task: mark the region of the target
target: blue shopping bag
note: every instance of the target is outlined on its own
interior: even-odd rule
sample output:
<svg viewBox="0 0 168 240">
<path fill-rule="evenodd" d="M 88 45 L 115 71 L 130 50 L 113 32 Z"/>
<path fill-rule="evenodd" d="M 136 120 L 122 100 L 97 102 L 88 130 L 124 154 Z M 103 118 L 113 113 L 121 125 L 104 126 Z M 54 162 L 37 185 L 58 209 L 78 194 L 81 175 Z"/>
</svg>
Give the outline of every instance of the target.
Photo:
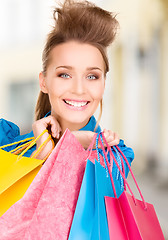
<svg viewBox="0 0 168 240">
<path fill-rule="evenodd" d="M 94 224 L 92 230 L 91 238 L 89 239 L 110 239 L 109 236 L 108 224 L 107 219 L 106 210 L 105 205 L 104 196 L 113 196 L 112 187 L 111 189 L 111 184 L 110 180 L 108 176 L 105 168 L 101 166 L 101 164 L 97 161 L 95 161 L 95 213 Z"/>
<path fill-rule="evenodd" d="M 69 236 L 69 240 L 88 240 L 92 238 L 90 238 L 93 226 L 95 213 L 95 193 L 94 195 L 95 187 L 95 168 L 94 164 L 90 161 L 88 160 L 87 162 L 85 171 L 80 191 L 73 220 Z"/>
<path fill-rule="evenodd" d="M 109 234 L 107 218 L 105 205 L 104 196 L 114 197 L 114 194 L 111 185 L 110 179 L 105 168 L 101 166 L 99 162 L 95 160 L 95 165 L 89 160 L 87 160 L 86 168 L 85 171 L 80 191 L 72 224 L 69 236 L 69 240 L 95 240 L 103 239 L 107 240 L 111 238 L 109 238 Z M 120 195 L 121 191 L 120 188 L 120 184 L 118 180 L 115 180 L 114 183 L 117 191 L 117 195 Z"/>
<path fill-rule="evenodd" d="M 80 191 L 73 220 L 71 227 L 69 236 L 69 240 L 110 240 L 109 233 L 106 211 L 104 196 L 114 197 L 113 189 L 112 188 L 110 178 L 107 169 L 103 167 L 100 163 L 99 158 L 100 151 L 97 147 L 97 158 L 94 165 L 88 158 L 85 171 Z M 114 182 L 116 190 L 118 197 L 121 193 L 121 183 L 120 178 L 115 178 Z M 105 156 L 101 153 L 103 157 L 105 162 Z M 97 140 L 99 136 L 98 134 Z"/>
</svg>

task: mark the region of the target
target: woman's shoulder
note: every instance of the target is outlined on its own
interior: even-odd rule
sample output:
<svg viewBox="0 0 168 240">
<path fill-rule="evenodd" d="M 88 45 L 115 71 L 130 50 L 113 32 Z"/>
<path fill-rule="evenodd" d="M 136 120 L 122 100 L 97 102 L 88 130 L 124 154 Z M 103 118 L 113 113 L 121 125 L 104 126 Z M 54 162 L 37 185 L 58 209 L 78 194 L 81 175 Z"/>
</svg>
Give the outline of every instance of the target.
<svg viewBox="0 0 168 240">
<path fill-rule="evenodd" d="M 12 122 L 4 119 L 2 117 L 0 120 L 0 145 L 3 145 L 13 142 L 13 139 L 19 135 L 20 135 L 20 130 L 18 126 Z"/>
<path fill-rule="evenodd" d="M 6 119 L 1 118 L 0 121 L 0 146 L 1 146 L 16 142 L 17 144 L 18 145 L 13 145 L 6 147 L 5 146 L 5 151 L 10 151 L 20 144 L 22 144 L 23 143 L 18 143 L 19 141 L 26 140 L 29 138 L 35 137 L 34 136 L 33 131 L 30 132 L 23 135 L 20 134 L 20 130 L 18 126 L 14 123 L 10 121 L 4 120 Z M 26 156 L 30 156 L 32 151 L 35 149 L 33 148 L 32 147 L 30 152 L 29 149 L 25 155 Z"/>
</svg>

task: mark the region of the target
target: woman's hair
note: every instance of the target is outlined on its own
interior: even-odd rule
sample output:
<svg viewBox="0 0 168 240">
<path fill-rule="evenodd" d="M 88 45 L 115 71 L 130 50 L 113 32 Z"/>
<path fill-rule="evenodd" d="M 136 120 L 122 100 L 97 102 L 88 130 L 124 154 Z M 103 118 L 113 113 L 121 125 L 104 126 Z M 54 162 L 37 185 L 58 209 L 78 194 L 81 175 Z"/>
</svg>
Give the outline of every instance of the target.
<svg viewBox="0 0 168 240">
<path fill-rule="evenodd" d="M 55 24 L 51 32 L 48 34 L 42 57 L 43 67 L 43 74 L 46 75 L 47 68 L 50 63 L 50 53 L 54 47 L 60 44 L 73 40 L 83 43 L 90 44 L 98 48 L 101 53 L 105 63 L 105 75 L 109 70 L 109 64 L 106 51 L 107 47 L 113 42 L 117 31 L 118 26 L 118 22 L 113 14 L 96 6 L 96 5 L 87 1 L 64 0 L 66 1 L 58 8 L 54 8 L 53 17 L 55 21 Z M 49 98 L 47 93 L 40 92 L 35 111 L 35 116 L 36 120 L 37 120 L 45 116 L 51 109 Z"/>
</svg>

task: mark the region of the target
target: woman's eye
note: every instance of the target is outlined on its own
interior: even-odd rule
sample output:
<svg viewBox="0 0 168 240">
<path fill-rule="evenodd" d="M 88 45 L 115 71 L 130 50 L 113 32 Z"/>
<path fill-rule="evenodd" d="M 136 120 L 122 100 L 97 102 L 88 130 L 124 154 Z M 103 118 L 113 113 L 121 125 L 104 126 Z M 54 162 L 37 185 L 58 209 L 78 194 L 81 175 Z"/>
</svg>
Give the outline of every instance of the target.
<svg viewBox="0 0 168 240">
<path fill-rule="evenodd" d="M 62 78 L 70 78 L 70 76 L 68 74 L 64 73 L 57 75 Z"/>
<path fill-rule="evenodd" d="M 94 75 L 90 75 L 87 77 L 89 80 L 93 80 L 98 79 L 98 77 Z"/>
</svg>

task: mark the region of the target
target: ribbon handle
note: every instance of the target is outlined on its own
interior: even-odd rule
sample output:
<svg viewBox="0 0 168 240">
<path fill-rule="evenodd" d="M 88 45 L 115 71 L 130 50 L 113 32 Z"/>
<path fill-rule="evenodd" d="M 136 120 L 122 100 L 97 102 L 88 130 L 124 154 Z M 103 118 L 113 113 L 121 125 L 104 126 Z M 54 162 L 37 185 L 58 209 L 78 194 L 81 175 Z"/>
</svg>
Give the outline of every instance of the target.
<svg viewBox="0 0 168 240">
<path fill-rule="evenodd" d="M 136 205 L 136 199 L 126 179 L 125 175 L 122 171 L 112 151 L 110 146 L 108 144 L 105 138 L 103 133 L 101 133 L 103 140 L 105 143 L 108 149 L 109 150 L 112 157 L 112 158 L 117 166 L 118 170 L 119 168 L 120 173 L 124 180 L 124 182 L 127 186 L 129 190 L 132 195 L 133 199 Z M 117 149 L 124 159 L 129 169 L 134 181 L 139 193 L 144 204 L 145 209 L 147 209 L 147 205 L 145 201 L 141 191 L 139 187 L 135 177 L 129 163 L 127 159 L 121 150 L 117 145 L 116 147 Z M 115 197 L 116 199 L 117 197 L 117 196 L 113 180 L 112 174 L 110 170 L 110 167 L 108 161 L 106 152 L 101 140 L 100 139 L 100 144 L 102 148 L 104 155 L 105 153 L 105 158 L 108 170 L 108 172 L 110 176 L 110 178 L 112 185 Z"/>
<path fill-rule="evenodd" d="M 2 148 L 6 148 L 6 147 L 15 145 L 20 143 L 27 142 L 19 146 L 12 150 L 10 152 L 17 155 L 18 153 L 18 159 L 16 160 L 20 160 L 25 153 L 32 147 L 36 144 L 37 140 L 45 133 L 49 131 L 46 129 L 35 139 L 34 137 L 28 138 L 12 143 L 1 146 L 0 145 L 0 149 Z M 49 136 L 47 138 L 40 146 L 36 151 L 31 157 L 31 158 L 35 158 L 42 150 L 47 143 L 51 140 L 53 144 L 53 148 L 52 149 L 43 160 L 45 161 L 48 157 L 52 151 L 54 147 L 54 143 L 53 138 L 52 140 L 50 133 Z"/>
</svg>

